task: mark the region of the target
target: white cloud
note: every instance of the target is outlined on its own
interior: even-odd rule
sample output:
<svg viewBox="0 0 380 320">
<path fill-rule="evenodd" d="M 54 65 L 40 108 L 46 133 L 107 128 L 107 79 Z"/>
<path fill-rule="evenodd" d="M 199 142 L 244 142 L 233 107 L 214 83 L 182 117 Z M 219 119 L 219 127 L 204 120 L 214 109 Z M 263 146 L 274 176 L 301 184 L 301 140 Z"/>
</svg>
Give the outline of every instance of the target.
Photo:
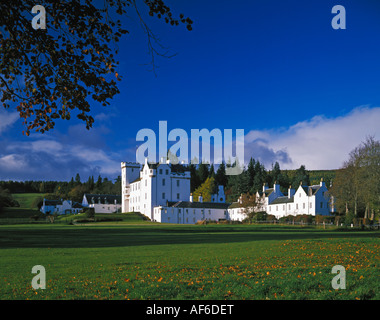
<svg viewBox="0 0 380 320">
<path fill-rule="evenodd" d="M 2 132 L 10 126 L 14 124 L 19 118 L 19 114 L 16 112 L 11 112 L 5 111 L 3 107 L 0 106 L 0 133 Z"/>
<path fill-rule="evenodd" d="M 89 133 L 75 126 L 68 128 L 67 134 L 56 133 L 43 135 L 32 135 L 25 141 L 0 141 L 0 179 L 23 180 L 68 180 L 79 172 L 82 179 L 86 179 L 90 175 L 96 176 L 100 174 L 104 177 L 115 177 L 120 174 L 120 166 L 119 153 L 109 151 L 108 152 L 101 135 L 105 130 L 101 128 L 95 128 Z"/>
<path fill-rule="evenodd" d="M 9 154 L 2 157 L 0 157 L 0 167 L 4 170 L 12 170 L 25 171 L 26 167 L 26 163 L 24 158 L 22 155 L 14 154 Z"/>
<path fill-rule="evenodd" d="M 323 116 L 316 116 L 311 119 L 297 123 L 291 127 L 279 130 L 274 129 L 261 131 L 253 130 L 246 134 L 245 139 L 246 159 L 251 156 L 263 162 L 268 167 L 277 160 L 283 169 L 293 169 L 298 167 L 303 164 L 309 169 L 336 169 L 341 167 L 343 163 L 348 157 L 349 152 L 361 143 L 367 136 L 371 135 L 378 139 L 380 135 L 380 108 L 358 107 L 346 115 L 335 118 L 327 118 Z"/>
</svg>

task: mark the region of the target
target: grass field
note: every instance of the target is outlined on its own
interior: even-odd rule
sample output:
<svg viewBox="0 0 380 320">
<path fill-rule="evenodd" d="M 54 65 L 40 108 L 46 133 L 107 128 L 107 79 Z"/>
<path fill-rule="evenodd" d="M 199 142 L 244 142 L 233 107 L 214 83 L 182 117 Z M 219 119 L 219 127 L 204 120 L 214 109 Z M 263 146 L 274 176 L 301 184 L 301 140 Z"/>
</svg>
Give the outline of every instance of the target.
<svg viewBox="0 0 380 320">
<path fill-rule="evenodd" d="M 38 225 L 0 225 L 0 299 L 196 299 L 380 299 L 379 276 L 380 239 L 378 231 L 326 230 L 313 227 L 249 225 L 166 225 L 134 220 L 130 222 L 85 224 L 81 225 L 50 224 Z M 46 271 L 46 290 L 34 290 L 30 284 L 34 276 L 31 272 L 33 265 L 43 265 Z M 333 290 L 331 283 L 334 276 L 331 272 L 333 265 L 343 265 L 346 270 L 346 289 Z"/>
<path fill-rule="evenodd" d="M 19 205 L 20 203 L 20 208 L 33 209 L 37 209 L 33 207 L 33 203 L 36 198 L 40 198 L 43 197 L 43 194 L 37 193 L 13 193 L 12 196 L 14 200 L 18 201 Z"/>
</svg>

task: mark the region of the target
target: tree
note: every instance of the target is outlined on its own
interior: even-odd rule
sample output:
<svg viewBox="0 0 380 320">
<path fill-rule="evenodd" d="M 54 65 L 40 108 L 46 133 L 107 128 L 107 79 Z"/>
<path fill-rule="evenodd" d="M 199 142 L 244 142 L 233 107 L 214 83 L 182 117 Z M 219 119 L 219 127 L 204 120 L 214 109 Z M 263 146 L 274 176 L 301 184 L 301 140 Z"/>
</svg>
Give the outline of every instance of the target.
<svg viewBox="0 0 380 320">
<path fill-rule="evenodd" d="M 19 206 L 18 202 L 12 198 L 12 196 L 8 189 L 4 189 L 0 187 L 0 213 L 4 207 L 10 207 Z"/>
<path fill-rule="evenodd" d="M 350 157 L 357 163 L 357 176 L 356 176 L 358 188 L 358 195 L 365 206 L 364 218 L 373 220 L 375 212 L 379 210 L 380 206 L 380 141 L 376 141 L 371 135 L 358 147 L 351 152 Z"/>
<path fill-rule="evenodd" d="M 99 175 L 96 183 L 95 186 L 96 189 L 100 189 L 102 184 L 102 177 Z"/>
<path fill-rule="evenodd" d="M 200 183 L 204 183 L 208 177 L 209 175 L 209 165 L 202 162 L 202 163 L 199 164 L 198 169 L 198 178 L 199 176 Z"/>
<path fill-rule="evenodd" d="M 200 182 L 197 172 L 197 170 L 196 166 L 192 163 L 190 164 L 189 165 L 189 169 L 191 178 L 190 183 L 190 190 L 192 193 L 195 189 L 199 187 L 201 183 Z"/>
<path fill-rule="evenodd" d="M 253 193 L 257 191 L 261 191 L 262 189 L 263 184 L 265 183 L 267 179 L 267 174 L 264 165 L 259 162 L 259 160 L 257 160 L 255 166 L 255 175 L 253 183 L 252 192 Z"/>
<path fill-rule="evenodd" d="M 211 201 L 211 197 L 214 192 L 215 188 L 215 179 L 212 177 L 208 177 L 205 181 L 205 182 L 200 185 L 193 193 L 193 201 L 198 202 L 199 197 L 201 194 L 204 202 L 209 202 Z"/>
<path fill-rule="evenodd" d="M 95 184 L 94 179 L 94 177 L 93 176 L 89 176 L 89 177 L 86 183 L 85 184 L 86 188 L 89 192 L 94 189 Z"/>
<path fill-rule="evenodd" d="M 215 171 L 213 163 L 211 163 L 209 171 L 209 176 L 207 177 L 214 177 L 215 179 Z"/>
<path fill-rule="evenodd" d="M 378 213 L 380 208 L 380 141 L 376 141 L 373 137 L 368 137 L 364 142 L 350 152 L 349 158 L 344 164 L 342 168 L 337 172 L 331 192 L 334 197 L 337 208 L 340 212 L 343 212 L 347 215 L 352 214 L 355 219 L 360 215 L 366 219 L 374 219 L 376 213 Z"/>
<path fill-rule="evenodd" d="M 69 199 L 70 199 L 76 202 L 82 202 L 83 196 L 86 191 L 85 185 L 78 185 L 73 188 L 73 190 L 72 188 L 68 194 Z"/>
<path fill-rule="evenodd" d="M 251 222 L 256 213 L 255 212 L 256 207 L 257 203 L 256 200 L 256 196 L 249 193 L 244 193 L 240 196 L 239 200 L 241 203 L 241 207 L 243 208 L 243 212 L 249 220 Z"/>
<path fill-rule="evenodd" d="M 233 175 L 229 177 L 227 187 L 230 191 L 230 193 L 228 197 L 228 201 L 234 201 L 242 195 L 240 194 L 244 194 L 248 192 L 249 192 L 250 187 L 248 182 L 249 180 L 247 170 L 244 169 L 242 173 L 238 175 Z"/>
<path fill-rule="evenodd" d="M 75 184 L 76 186 L 81 185 L 81 181 L 79 173 L 77 173 L 75 177 Z"/>
<path fill-rule="evenodd" d="M 251 157 L 249 162 L 248 165 L 247 169 L 248 179 L 248 183 L 250 187 L 253 187 L 255 174 L 255 160 Z"/>
<path fill-rule="evenodd" d="M 272 181 L 272 185 L 275 182 L 279 183 L 279 182 L 281 178 L 281 172 L 279 163 L 276 161 L 272 168 L 270 175 Z"/>
<path fill-rule="evenodd" d="M 295 175 L 293 179 L 292 184 L 294 187 L 298 187 L 302 182 L 302 185 L 310 185 L 310 180 L 309 175 L 304 165 L 301 165 L 299 169 L 297 169 Z"/>
<path fill-rule="evenodd" d="M 225 188 L 227 185 L 227 183 L 228 179 L 226 175 L 226 170 L 224 162 L 222 162 L 218 167 L 218 168 L 215 175 L 215 180 L 217 185 L 223 185 Z"/>
<path fill-rule="evenodd" d="M 33 17 L 31 10 L 36 4 L 35 0 L 0 1 L 0 100 L 5 108 L 14 107 L 19 113 L 26 128 L 25 134 L 29 135 L 31 130 L 42 133 L 54 128 L 56 119 L 69 120 L 74 112 L 79 119 L 85 122 L 87 130 L 91 128 L 94 120 L 90 113 L 93 102 L 106 106 L 110 104 L 110 100 L 120 92 L 116 81 L 121 79 L 117 69 L 119 63 L 116 58 L 118 51 L 117 43 L 128 31 L 123 28 L 121 20 L 122 16 L 134 14 L 147 36 L 149 53 L 151 55 L 153 68 L 155 55 L 169 56 L 159 50 L 164 48 L 145 21 L 144 15 L 135 0 L 112 0 L 98 1 L 94 0 L 48 1 L 40 0 L 38 4 L 44 6 L 46 14 L 46 29 L 34 29 L 31 24 Z M 145 0 L 140 2 L 150 16 L 161 18 L 167 23 L 175 26 L 182 22 L 191 31 L 192 20 L 181 14 L 175 19 L 170 8 L 161 0 Z"/>
</svg>

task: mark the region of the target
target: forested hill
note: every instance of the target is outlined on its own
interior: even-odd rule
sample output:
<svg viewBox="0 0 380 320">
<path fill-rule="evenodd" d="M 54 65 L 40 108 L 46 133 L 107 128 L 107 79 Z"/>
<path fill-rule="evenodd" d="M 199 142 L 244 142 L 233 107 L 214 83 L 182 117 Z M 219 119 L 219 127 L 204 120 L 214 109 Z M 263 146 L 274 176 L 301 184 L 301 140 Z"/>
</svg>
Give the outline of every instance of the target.
<svg viewBox="0 0 380 320">
<path fill-rule="evenodd" d="M 235 201 L 240 194 L 249 192 L 253 193 L 258 190 L 262 190 L 262 185 L 266 182 L 270 188 L 276 180 L 280 185 L 282 190 L 286 192 L 287 189 L 291 184 L 295 189 L 301 181 L 306 185 L 319 184 L 322 177 L 328 188 L 336 176 L 336 170 L 308 170 L 303 166 L 296 170 L 281 170 L 277 162 L 270 170 L 266 170 L 258 161 L 253 160 L 243 172 L 243 173 L 237 176 L 229 176 L 225 174 L 225 165 L 220 165 L 216 171 L 212 165 L 201 164 L 197 166 L 189 165 L 191 173 L 191 192 L 193 192 L 203 184 L 208 177 L 214 177 L 216 184 L 224 186 L 229 201 Z M 12 194 L 19 193 L 37 193 L 54 195 L 60 198 L 69 198 L 80 202 L 84 193 L 111 194 L 121 194 L 121 181 L 120 177 L 113 180 L 99 176 L 95 182 L 92 176 L 85 181 L 82 181 L 78 174 L 69 181 L 0 181 L 0 189 L 5 190 Z"/>
</svg>

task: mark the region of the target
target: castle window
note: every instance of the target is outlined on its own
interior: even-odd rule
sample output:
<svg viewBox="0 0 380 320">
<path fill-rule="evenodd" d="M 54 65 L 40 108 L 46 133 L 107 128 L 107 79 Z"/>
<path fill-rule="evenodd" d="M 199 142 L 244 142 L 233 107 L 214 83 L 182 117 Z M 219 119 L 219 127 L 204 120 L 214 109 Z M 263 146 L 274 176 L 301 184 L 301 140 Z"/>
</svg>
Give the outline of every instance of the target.
<svg viewBox="0 0 380 320">
<path fill-rule="evenodd" d="M 165 186 L 165 179 L 162 179 L 162 186 Z"/>
<path fill-rule="evenodd" d="M 180 180 L 177 180 L 177 187 L 181 186 L 180 185 Z"/>
<path fill-rule="evenodd" d="M 177 200 L 181 199 L 180 198 L 180 194 L 178 192 L 177 194 Z"/>
<path fill-rule="evenodd" d="M 310 208 L 312 208 L 312 203 L 310 203 Z"/>
<path fill-rule="evenodd" d="M 303 209 L 305 209 L 305 203 L 303 203 Z"/>
<path fill-rule="evenodd" d="M 167 175 L 169 174 L 169 170 L 167 168 L 165 172 L 166 172 L 166 176 Z"/>
<path fill-rule="evenodd" d="M 162 174 L 162 169 L 159 169 L 159 174 Z"/>
<path fill-rule="evenodd" d="M 323 208 L 323 202 L 320 202 L 320 208 Z"/>
<path fill-rule="evenodd" d="M 162 199 L 165 199 L 165 192 L 163 192 L 162 195 Z"/>
</svg>

